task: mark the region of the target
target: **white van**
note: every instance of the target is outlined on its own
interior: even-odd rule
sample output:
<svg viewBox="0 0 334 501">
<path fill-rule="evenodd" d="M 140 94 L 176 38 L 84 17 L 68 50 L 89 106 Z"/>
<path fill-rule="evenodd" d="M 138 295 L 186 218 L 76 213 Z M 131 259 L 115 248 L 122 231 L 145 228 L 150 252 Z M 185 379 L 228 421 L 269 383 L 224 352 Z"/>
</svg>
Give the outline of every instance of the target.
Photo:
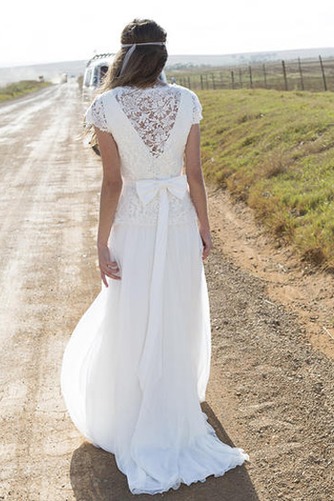
<svg viewBox="0 0 334 501">
<path fill-rule="evenodd" d="M 112 63 L 114 58 L 114 54 L 108 53 L 102 54 L 97 54 L 87 62 L 84 74 L 82 88 L 82 95 L 84 103 L 88 103 L 88 104 L 92 101 L 95 92 L 102 83 L 103 78 L 108 70 L 109 67 Z"/>
<path fill-rule="evenodd" d="M 87 107 L 91 104 L 98 88 L 101 86 L 103 79 L 114 59 L 114 54 L 108 53 L 104 53 L 102 54 L 97 54 L 87 62 L 84 74 L 82 86 L 82 100 L 84 107 L 84 111 L 86 111 Z M 92 127 L 88 127 L 84 123 L 85 133 L 84 145 L 91 147 L 95 153 L 99 155 L 99 150 L 97 145 L 92 142 L 93 132 Z"/>
</svg>

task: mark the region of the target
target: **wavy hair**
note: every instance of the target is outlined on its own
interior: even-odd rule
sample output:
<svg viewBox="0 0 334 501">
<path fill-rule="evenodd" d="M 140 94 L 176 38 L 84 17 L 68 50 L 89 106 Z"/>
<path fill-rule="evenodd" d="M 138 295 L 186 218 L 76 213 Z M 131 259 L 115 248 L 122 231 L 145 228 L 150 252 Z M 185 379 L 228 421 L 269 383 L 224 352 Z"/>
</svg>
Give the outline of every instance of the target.
<svg viewBox="0 0 334 501">
<path fill-rule="evenodd" d="M 130 47 L 122 47 L 115 57 L 113 63 L 109 68 L 103 79 L 103 83 L 97 90 L 97 95 L 119 86 L 133 86 L 141 88 L 145 88 L 154 85 L 158 80 L 167 60 L 168 55 L 165 45 L 145 45 L 143 46 L 137 46 L 126 65 L 125 70 L 121 73 L 124 59 Z M 155 42 L 166 42 L 167 32 L 154 21 L 147 19 L 135 19 L 124 28 L 121 34 L 121 44 L 129 44 Z M 92 127 L 86 129 L 85 133 L 90 136 L 89 143 L 95 152 L 100 155 L 96 134 Z"/>
<path fill-rule="evenodd" d="M 121 73 L 123 62 L 129 47 L 123 47 L 116 55 L 113 63 L 110 67 L 105 77 L 102 85 L 99 89 L 99 93 L 106 91 L 119 86 L 135 86 L 141 88 L 149 87 L 157 81 L 166 63 L 168 55 L 165 45 L 145 45 L 136 47 L 127 64 L 125 70 Z M 167 34 L 164 29 L 153 20 L 145 19 L 135 19 L 124 28 L 121 34 L 121 44 L 129 44 L 155 42 L 166 42 Z"/>
</svg>

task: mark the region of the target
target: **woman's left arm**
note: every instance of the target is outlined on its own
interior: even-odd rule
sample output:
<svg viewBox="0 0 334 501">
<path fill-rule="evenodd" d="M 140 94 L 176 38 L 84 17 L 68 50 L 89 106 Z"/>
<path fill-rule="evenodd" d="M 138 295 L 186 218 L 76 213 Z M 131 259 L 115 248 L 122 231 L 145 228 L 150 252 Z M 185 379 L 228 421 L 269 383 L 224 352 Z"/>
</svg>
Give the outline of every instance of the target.
<svg viewBox="0 0 334 501">
<path fill-rule="evenodd" d="M 116 262 L 110 254 L 108 246 L 108 240 L 115 215 L 122 187 L 122 181 L 120 167 L 120 160 L 117 145 L 112 135 L 95 128 L 97 138 L 102 160 L 103 170 L 103 176 L 100 199 L 100 206 L 98 230 L 97 242 L 99 265 L 102 280 L 106 287 L 108 287 L 107 277 L 118 280 L 120 279 L 120 271 Z"/>
</svg>

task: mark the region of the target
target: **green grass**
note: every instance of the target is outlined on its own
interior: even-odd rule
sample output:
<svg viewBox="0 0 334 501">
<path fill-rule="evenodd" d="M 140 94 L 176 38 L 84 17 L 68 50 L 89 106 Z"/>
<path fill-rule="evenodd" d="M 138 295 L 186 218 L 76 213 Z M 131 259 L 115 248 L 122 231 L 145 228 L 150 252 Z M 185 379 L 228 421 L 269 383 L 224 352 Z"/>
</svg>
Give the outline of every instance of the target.
<svg viewBox="0 0 334 501">
<path fill-rule="evenodd" d="M 198 91 L 204 110 L 204 119 L 202 123 L 202 147 L 204 172 L 208 181 L 228 189 L 233 196 L 244 201 L 254 210 L 256 215 L 278 241 L 292 243 L 304 259 L 329 268 L 334 267 L 334 93 L 287 92 L 260 90 L 226 90 L 222 91 Z"/>
<path fill-rule="evenodd" d="M 40 82 L 33 80 L 25 80 L 18 82 L 9 84 L 4 87 L 0 87 L 0 102 L 2 102 L 19 97 L 23 96 L 32 92 L 35 92 L 52 84 L 49 82 Z"/>
</svg>

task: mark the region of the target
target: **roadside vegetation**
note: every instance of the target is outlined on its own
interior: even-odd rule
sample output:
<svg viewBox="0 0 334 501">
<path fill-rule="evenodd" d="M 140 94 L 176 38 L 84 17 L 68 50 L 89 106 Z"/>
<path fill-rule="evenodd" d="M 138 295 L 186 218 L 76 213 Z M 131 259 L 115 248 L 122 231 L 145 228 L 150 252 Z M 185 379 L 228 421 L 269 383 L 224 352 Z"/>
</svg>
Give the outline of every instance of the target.
<svg viewBox="0 0 334 501">
<path fill-rule="evenodd" d="M 41 82 L 34 80 L 25 80 L 9 84 L 3 87 L 0 87 L 0 102 L 2 102 L 29 94 L 29 93 L 37 91 L 51 85 L 51 83 L 43 81 Z"/>
<path fill-rule="evenodd" d="M 285 92 L 270 90 L 218 90 L 213 91 L 197 91 L 204 108 L 204 119 L 201 125 L 204 174 L 208 181 L 217 186 L 227 188 L 236 199 L 243 200 L 254 210 L 257 217 L 280 243 L 286 242 L 294 245 L 304 259 L 334 271 L 334 93 Z"/>
</svg>

